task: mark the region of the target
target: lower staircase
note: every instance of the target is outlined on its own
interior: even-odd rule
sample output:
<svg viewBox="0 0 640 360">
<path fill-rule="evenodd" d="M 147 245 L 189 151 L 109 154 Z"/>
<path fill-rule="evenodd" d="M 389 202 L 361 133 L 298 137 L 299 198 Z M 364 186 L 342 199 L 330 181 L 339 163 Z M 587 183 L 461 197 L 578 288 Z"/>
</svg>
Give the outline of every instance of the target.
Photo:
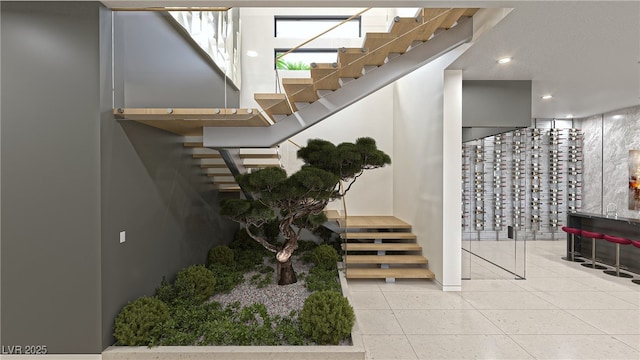
<svg viewBox="0 0 640 360">
<path fill-rule="evenodd" d="M 337 222 L 343 244 L 345 270 L 347 279 L 368 278 L 382 278 L 389 282 L 393 282 L 399 278 L 430 279 L 436 277 L 427 267 L 428 261 L 422 254 L 422 248 L 417 242 L 416 235 L 411 232 L 411 225 L 393 216 L 350 216 L 345 218 L 337 216 L 337 212 L 327 212 L 329 219 Z"/>
</svg>

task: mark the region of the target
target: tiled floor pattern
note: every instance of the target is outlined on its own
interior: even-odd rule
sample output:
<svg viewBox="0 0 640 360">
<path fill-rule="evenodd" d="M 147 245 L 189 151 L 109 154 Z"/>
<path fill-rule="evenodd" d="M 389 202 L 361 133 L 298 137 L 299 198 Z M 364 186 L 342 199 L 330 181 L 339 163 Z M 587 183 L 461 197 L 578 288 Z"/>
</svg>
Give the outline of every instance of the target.
<svg viewBox="0 0 640 360">
<path fill-rule="evenodd" d="M 358 331 L 362 334 L 367 358 L 388 360 L 397 359 L 623 359 L 640 360 L 640 286 L 634 284 L 628 279 L 620 279 L 560 259 L 565 248 L 564 241 L 537 241 L 527 243 L 527 280 L 514 280 L 512 275 L 487 267 L 481 273 L 501 280 L 464 280 L 461 292 L 442 292 L 433 282 L 417 280 L 398 280 L 395 284 L 377 280 L 348 280 L 348 295 L 356 313 Z"/>
</svg>

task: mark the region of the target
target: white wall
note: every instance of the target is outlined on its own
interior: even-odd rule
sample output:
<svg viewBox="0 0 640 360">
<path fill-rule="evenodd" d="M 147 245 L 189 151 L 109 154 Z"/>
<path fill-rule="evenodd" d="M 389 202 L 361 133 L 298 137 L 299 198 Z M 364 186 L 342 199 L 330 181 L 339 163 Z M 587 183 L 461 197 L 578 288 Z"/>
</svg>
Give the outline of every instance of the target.
<svg viewBox="0 0 640 360">
<path fill-rule="evenodd" d="M 391 157 L 392 165 L 382 168 L 368 171 L 358 179 L 347 195 L 346 200 L 348 215 L 393 215 L 393 171 L 395 159 L 393 144 L 393 104 L 391 100 L 394 92 L 393 85 L 389 85 L 355 104 L 319 123 L 292 138 L 294 142 L 302 146 L 306 145 L 308 139 L 321 138 L 337 144 L 341 142 L 353 142 L 359 137 L 370 137 L 376 140 L 377 146 Z M 292 172 L 298 170 L 302 163 L 296 158 L 297 147 L 289 143 L 281 144 L 282 160 L 288 172 Z M 329 204 L 328 209 L 343 210 L 342 202 L 337 201 Z"/>
<path fill-rule="evenodd" d="M 412 224 L 419 243 L 423 248 L 423 252 L 429 260 L 429 267 L 436 275 L 436 279 L 446 290 L 450 285 L 454 291 L 460 283 L 461 276 L 459 263 L 460 259 L 445 258 L 443 242 L 447 242 L 446 248 L 460 247 L 460 225 L 455 230 L 459 233 L 457 238 L 443 238 L 445 233 L 449 234 L 452 229 L 445 229 L 443 207 L 444 201 L 454 201 L 460 205 L 460 192 L 459 179 L 455 186 L 444 186 L 443 175 L 451 171 L 451 167 L 459 166 L 459 161 L 451 163 L 448 159 L 461 158 L 460 140 L 456 138 L 443 139 L 445 133 L 443 105 L 444 83 L 444 69 L 468 47 L 463 46 L 456 49 L 399 80 L 395 84 L 394 105 L 394 172 L 393 183 L 394 215 L 399 218 Z M 456 142 L 455 152 L 444 153 L 445 142 Z"/>
<path fill-rule="evenodd" d="M 273 38 L 273 29 L 274 15 L 341 15 L 350 16 L 363 9 L 337 9 L 243 8 L 241 12 L 242 43 L 243 53 L 243 83 L 240 102 L 241 107 L 257 107 L 252 95 L 257 92 L 275 92 L 275 72 L 273 68 L 273 48 L 288 48 L 296 46 L 304 40 Z M 353 142 L 359 137 L 371 137 L 375 139 L 379 148 L 391 156 L 393 164 L 393 104 L 390 100 L 393 96 L 393 85 L 382 89 L 292 138 L 294 142 L 302 146 L 306 145 L 308 139 L 321 138 L 335 143 L 346 142 Z M 348 214 L 357 215 L 393 215 L 393 168 L 389 166 L 384 168 L 369 171 L 359 178 L 346 197 Z M 392 18 L 387 9 L 372 9 L 362 16 L 362 33 L 386 31 L 388 21 Z M 297 147 L 285 141 L 281 146 L 282 162 L 289 174 L 298 170 L 302 163 L 296 157 Z M 319 39 L 304 47 L 362 47 L 363 38 L 353 39 Z M 280 71 L 280 80 L 284 77 L 309 77 L 309 71 Z M 252 58 L 246 56 L 247 49 L 257 51 L 260 56 Z M 334 202 L 327 208 L 342 210 L 342 202 Z"/>
</svg>

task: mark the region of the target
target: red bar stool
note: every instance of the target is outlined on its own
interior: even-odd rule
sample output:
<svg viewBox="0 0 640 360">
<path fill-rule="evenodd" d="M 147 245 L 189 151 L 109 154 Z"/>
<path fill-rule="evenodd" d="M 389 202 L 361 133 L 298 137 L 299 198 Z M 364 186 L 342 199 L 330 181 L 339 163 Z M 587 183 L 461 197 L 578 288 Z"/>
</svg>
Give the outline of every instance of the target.
<svg viewBox="0 0 640 360">
<path fill-rule="evenodd" d="M 607 267 L 596 264 L 596 239 L 604 239 L 605 234 L 583 230 L 582 231 L 582 236 L 588 238 L 592 238 L 592 254 L 591 263 L 585 263 L 580 265 L 595 269 L 602 270 L 607 269 Z"/>
<path fill-rule="evenodd" d="M 575 236 L 578 235 L 578 236 L 582 235 L 582 230 L 580 229 L 564 226 L 563 228 L 562 226 L 562 231 L 567 232 L 565 233 L 571 234 L 570 250 L 570 256 L 561 258 L 564 260 L 575 262 L 584 262 L 584 260 L 575 258 Z"/>
<path fill-rule="evenodd" d="M 632 240 L 631 243 L 634 247 L 639 248 L 640 248 L 640 241 L 634 240 Z M 640 280 L 636 279 L 632 280 L 633 283 L 640 285 Z"/>
<path fill-rule="evenodd" d="M 632 243 L 630 239 L 615 236 L 605 235 L 604 238 L 607 241 L 616 244 L 616 259 L 615 270 L 608 270 L 603 272 L 606 274 L 619 277 L 626 278 L 632 278 L 633 276 L 629 274 L 623 273 L 620 272 L 620 264 L 619 255 L 620 245 L 628 245 Z"/>
</svg>

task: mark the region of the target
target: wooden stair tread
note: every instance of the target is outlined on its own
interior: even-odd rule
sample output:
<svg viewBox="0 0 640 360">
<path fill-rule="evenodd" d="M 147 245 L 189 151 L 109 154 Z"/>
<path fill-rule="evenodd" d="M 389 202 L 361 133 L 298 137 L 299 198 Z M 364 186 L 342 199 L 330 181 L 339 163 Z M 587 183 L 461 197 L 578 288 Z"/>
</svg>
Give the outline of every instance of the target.
<svg viewBox="0 0 640 360">
<path fill-rule="evenodd" d="M 315 90 L 335 90 L 340 88 L 339 78 L 340 72 L 337 63 L 313 63 L 310 70 L 311 76 L 314 82 L 314 86 Z"/>
<path fill-rule="evenodd" d="M 368 50 L 369 52 L 364 60 L 365 65 L 371 65 L 380 66 L 384 64 L 389 52 L 391 44 L 398 36 L 394 34 L 381 32 L 365 33 L 364 45 Z"/>
<path fill-rule="evenodd" d="M 364 56 L 368 53 L 367 49 L 363 48 L 342 48 L 338 50 L 338 65 L 340 69 L 340 77 L 345 78 L 358 78 L 362 76 L 362 71 L 364 67 Z"/>
<path fill-rule="evenodd" d="M 347 243 L 342 245 L 343 249 L 347 251 L 421 251 L 422 247 L 415 243 Z"/>
<path fill-rule="evenodd" d="M 440 28 L 448 29 L 452 27 L 463 15 L 468 9 L 464 8 L 455 8 L 450 10 L 448 14 L 445 17 L 445 18 L 440 25 Z"/>
<path fill-rule="evenodd" d="M 393 216 L 347 216 L 347 229 L 357 228 L 368 229 L 372 229 L 376 228 L 380 229 L 384 228 L 391 229 L 411 229 L 411 225 Z M 344 229 L 344 218 L 340 218 L 338 221 L 340 226 Z"/>
<path fill-rule="evenodd" d="M 423 278 L 427 279 L 434 278 L 435 274 L 426 268 L 346 268 L 346 278 Z"/>
<path fill-rule="evenodd" d="M 275 122 L 276 120 L 276 115 L 284 115 L 284 116 L 292 114 L 292 110 L 284 94 L 258 93 L 254 94 L 254 99 L 260 106 L 269 117 Z"/>
<path fill-rule="evenodd" d="M 416 239 L 416 235 L 412 233 L 408 232 L 351 232 L 347 233 L 341 233 L 340 236 L 343 239 Z"/>
<path fill-rule="evenodd" d="M 471 17 L 475 15 L 475 13 L 480 9 L 478 8 L 468 8 L 470 9 L 466 9 L 464 13 L 461 15 L 467 17 Z"/>
<path fill-rule="evenodd" d="M 314 82 L 312 78 L 286 78 L 282 80 L 282 84 L 285 90 L 285 92 L 291 104 L 293 104 L 296 102 L 306 102 L 310 103 L 318 100 L 318 95 L 313 86 Z"/>
<path fill-rule="evenodd" d="M 398 36 L 402 35 L 410 31 L 420 25 L 421 21 L 416 17 L 396 17 L 391 25 L 389 33 L 394 34 Z"/>
<path fill-rule="evenodd" d="M 345 255 L 345 262 L 348 264 L 427 264 L 428 260 L 424 256 L 420 255 Z"/>
<path fill-rule="evenodd" d="M 423 24 L 417 32 L 414 40 L 421 41 L 425 41 L 429 40 L 445 19 L 447 15 L 448 9 L 422 9 L 420 17 L 423 19 Z"/>
<path fill-rule="evenodd" d="M 192 108 L 179 108 L 173 109 L 161 108 L 127 108 L 123 109 L 114 109 L 113 113 L 116 118 L 130 120 L 177 134 L 184 136 L 203 136 L 203 127 L 216 127 L 220 126 L 227 127 L 231 126 L 242 127 L 253 127 L 268 126 L 271 124 L 260 113 L 257 109 L 224 109 Z"/>
<path fill-rule="evenodd" d="M 414 17 L 409 18 L 397 18 L 395 19 L 389 32 L 396 35 L 397 39 L 390 44 L 389 51 L 391 53 L 402 53 L 406 52 L 418 33 L 417 28 L 422 25 L 421 19 Z"/>
</svg>

